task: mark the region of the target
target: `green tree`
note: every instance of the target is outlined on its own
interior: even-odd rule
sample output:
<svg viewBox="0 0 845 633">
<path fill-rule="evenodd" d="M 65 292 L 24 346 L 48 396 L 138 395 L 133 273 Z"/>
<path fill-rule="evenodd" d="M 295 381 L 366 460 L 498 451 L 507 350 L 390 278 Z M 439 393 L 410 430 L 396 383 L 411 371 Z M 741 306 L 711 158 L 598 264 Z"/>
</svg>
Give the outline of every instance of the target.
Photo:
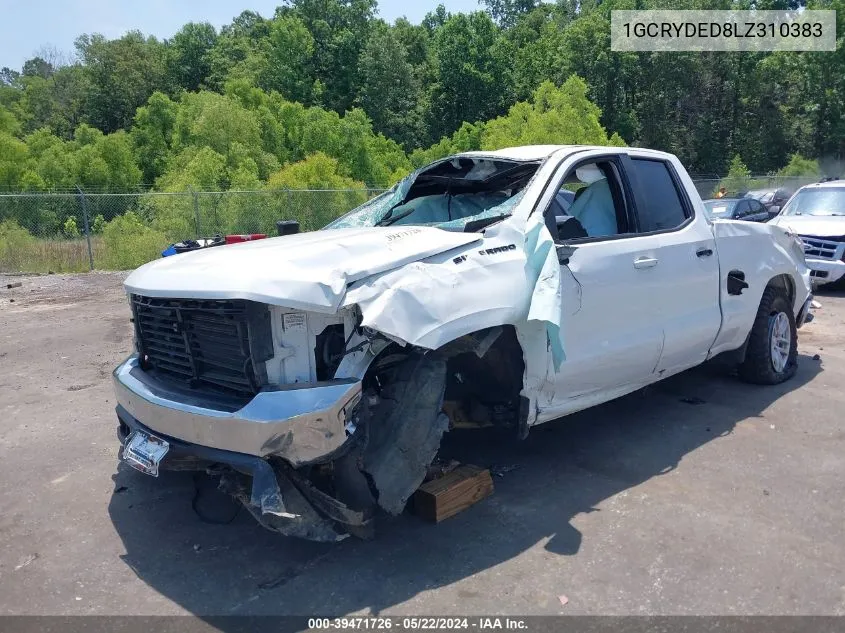
<svg viewBox="0 0 845 633">
<path fill-rule="evenodd" d="M 256 83 L 266 91 L 279 91 L 287 100 L 310 103 L 314 93 L 314 80 L 311 69 L 311 59 L 314 53 L 315 41 L 302 20 L 295 15 L 282 15 L 271 22 L 269 35 L 262 43 L 260 57 L 257 64 Z"/>
<path fill-rule="evenodd" d="M 249 159 L 258 174 L 263 180 L 278 163 L 273 157 L 263 152 L 258 119 L 255 113 L 242 106 L 235 98 L 208 92 L 184 94 L 178 108 L 173 133 L 173 150 L 180 151 L 188 146 L 207 147 L 225 158 L 227 170 L 235 170 L 242 166 L 243 161 Z"/>
<path fill-rule="evenodd" d="M 417 141 L 423 137 L 423 114 L 419 108 L 422 98 L 421 84 L 412 65 L 408 60 L 407 50 L 393 29 L 382 27 L 374 30 L 361 55 L 358 68 L 359 82 L 357 102 L 371 119 L 375 130 L 397 141 L 407 149 L 412 149 Z"/>
<path fill-rule="evenodd" d="M 44 127 L 48 127 L 56 134 L 64 138 L 71 138 L 73 132 L 86 116 L 90 88 L 85 71 L 80 65 L 62 67 L 46 79 L 40 76 L 21 78 L 22 88 L 17 106 L 20 119 L 26 132 Z"/>
<path fill-rule="evenodd" d="M 55 70 L 52 65 L 40 57 L 35 57 L 24 62 L 21 74 L 25 77 L 40 77 L 43 79 L 47 79 L 52 76 Z"/>
<path fill-rule="evenodd" d="M 371 24 L 377 5 L 375 0 L 284 0 L 283 6 L 277 9 L 277 18 L 294 15 L 302 21 L 313 38 L 314 48 L 312 61 L 315 80 L 324 88 L 320 101 L 328 108 L 342 113 L 350 108 L 356 93 L 358 58 L 367 40 Z"/>
<path fill-rule="evenodd" d="M 286 190 L 286 218 L 298 220 L 304 230 L 313 230 L 321 228 L 347 211 L 364 202 L 367 198 L 363 183 L 343 175 L 341 167 L 338 161 L 318 151 L 304 160 L 284 167 L 269 178 L 267 188 L 273 190 Z M 301 190 L 326 190 L 317 192 Z"/>
<path fill-rule="evenodd" d="M 15 191 L 19 189 L 20 179 L 25 169 L 29 154 L 26 144 L 8 133 L 0 130 L 0 191 Z"/>
<path fill-rule="evenodd" d="M 0 132 L 4 132 L 13 136 L 17 136 L 21 130 L 21 125 L 13 113 L 8 109 L 0 105 Z"/>
<path fill-rule="evenodd" d="M 507 115 L 488 122 L 481 135 L 481 145 L 483 149 L 496 149 L 509 146 L 547 143 L 566 144 L 617 145 L 625 144 L 618 135 L 609 136 L 600 122 L 601 110 L 587 98 L 587 84 L 574 74 L 559 88 L 550 82 L 544 82 L 534 93 L 532 102 L 520 102 L 511 107 Z"/>
<path fill-rule="evenodd" d="M 539 0 L 480 0 L 481 4 L 485 5 L 487 11 L 497 23 L 506 28 L 511 28 L 518 22 L 519 18 L 535 9 L 539 3 Z"/>
<path fill-rule="evenodd" d="M 131 211 L 114 219 L 106 224 L 103 230 L 104 253 L 98 260 L 105 269 L 118 270 L 133 269 L 160 256 L 160 252 L 167 246 L 168 240 L 165 235 L 146 225 L 135 213 Z"/>
<path fill-rule="evenodd" d="M 99 129 L 110 132 L 129 127 L 138 107 L 142 106 L 156 90 L 170 91 L 167 82 L 167 53 L 165 45 L 152 37 L 146 38 L 138 31 L 131 31 L 119 39 L 108 40 L 100 34 L 82 36 L 77 39 L 76 46 L 83 63 L 91 86 L 88 105 L 88 120 Z"/>
<path fill-rule="evenodd" d="M 189 91 L 196 91 L 204 84 L 211 73 L 211 61 L 210 54 L 217 41 L 217 34 L 215 28 L 207 22 L 199 23 L 191 23 L 184 25 L 168 43 L 170 53 L 167 60 L 169 73 L 172 85 L 181 87 Z"/>
<path fill-rule="evenodd" d="M 165 95 L 156 91 L 149 99 L 146 105 L 137 109 L 130 135 L 135 148 L 135 154 L 138 164 L 143 174 L 143 182 L 151 184 L 165 172 L 171 153 L 172 138 L 176 120 L 177 104 L 172 101 Z"/>
<path fill-rule="evenodd" d="M 80 236 L 80 232 L 74 217 L 68 217 L 65 221 L 63 225 L 63 231 L 64 235 L 68 238 L 76 238 Z"/>
<path fill-rule="evenodd" d="M 268 39 L 269 48 L 268 57 L 270 66 L 262 79 L 262 87 L 267 91 L 276 90 L 289 100 L 307 103 L 311 101 L 314 81 L 311 72 L 310 61 L 315 49 L 314 39 L 303 22 L 296 16 L 283 16 L 273 20 Z"/>
<path fill-rule="evenodd" d="M 751 172 L 743 161 L 740 155 L 736 154 L 730 161 L 727 177 L 720 182 L 720 187 L 724 187 L 729 195 L 742 193 L 748 190 L 751 180 Z"/>
<path fill-rule="evenodd" d="M 136 190 L 143 174 L 135 162 L 132 143 L 127 133 L 123 130 L 104 136 L 100 131 L 83 124 L 75 132 L 74 141 L 66 147 L 71 150 L 70 159 L 72 184 L 81 186 L 84 190 L 93 191 L 120 192 Z"/>
<path fill-rule="evenodd" d="M 795 152 L 790 158 L 789 163 L 778 171 L 777 175 L 782 178 L 817 178 L 821 176 L 821 170 L 818 161 L 805 158 Z"/>
<path fill-rule="evenodd" d="M 512 64 L 513 52 L 512 47 L 486 13 L 476 12 L 468 15 L 462 14 L 453 15 L 435 32 L 433 47 L 435 81 L 431 89 L 431 106 L 429 124 L 432 134 L 442 136 L 455 130 L 465 121 L 485 120 L 501 114 L 511 100 L 513 92 Z"/>
<path fill-rule="evenodd" d="M 556 70 L 547 66 L 543 71 L 551 74 L 550 78 L 557 83 L 561 83 L 573 73 L 584 79 L 589 87 L 588 95 L 602 112 L 602 123 L 607 129 L 618 131 L 623 137 L 632 138 L 639 132 L 639 121 L 634 106 L 636 88 L 640 81 L 639 69 L 641 62 L 637 55 L 632 53 L 613 53 L 610 47 L 610 8 L 602 4 L 602 10 L 587 11 L 577 19 L 568 24 L 561 34 L 559 50 L 554 52 L 552 59 L 557 66 Z M 554 43 L 555 35 L 548 35 Z"/>
</svg>

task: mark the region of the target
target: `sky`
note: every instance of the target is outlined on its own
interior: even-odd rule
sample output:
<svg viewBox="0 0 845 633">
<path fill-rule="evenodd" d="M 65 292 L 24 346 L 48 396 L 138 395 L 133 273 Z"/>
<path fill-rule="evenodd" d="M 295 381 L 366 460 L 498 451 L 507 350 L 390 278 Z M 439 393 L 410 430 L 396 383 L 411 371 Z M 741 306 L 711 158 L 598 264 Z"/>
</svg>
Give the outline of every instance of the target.
<svg viewBox="0 0 845 633">
<path fill-rule="evenodd" d="M 207 21 L 219 28 L 246 9 L 255 11 L 265 17 L 271 17 L 280 0 L 0 0 L 0 66 L 19 70 L 24 62 L 45 46 L 69 53 L 74 51 L 73 41 L 82 33 L 100 33 L 109 38 L 119 37 L 129 30 L 138 30 L 161 39 L 170 37 L 186 22 Z M 379 16 L 388 21 L 404 16 L 414 23 L 419 23 L 426 13 L 442 3 L 452 13 L 473 11 L 480 8 L 477 0 L 379 0 Z"/>
</svg>

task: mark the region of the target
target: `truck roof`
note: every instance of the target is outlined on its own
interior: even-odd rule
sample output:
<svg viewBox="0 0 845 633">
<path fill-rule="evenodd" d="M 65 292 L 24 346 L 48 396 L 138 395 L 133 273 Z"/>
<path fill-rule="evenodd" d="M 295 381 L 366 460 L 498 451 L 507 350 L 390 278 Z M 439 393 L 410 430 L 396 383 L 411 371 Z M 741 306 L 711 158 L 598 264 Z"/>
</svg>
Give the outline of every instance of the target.
<svg viewBox="0 0 845 633">
<path fill-rule="evenodd" d="M 662 152 L 643 148 L 631 147 L 625 147 L 585 145 L 526 145 L 487 151 L 483 150 L 479 151 L 460 152 L 458 156 L 473 156 L 494 157 L 506 160 L 525 161 L 541 160 L 547 158 L 554 153 L 564 150 L 568 150 L 572 153 L 585 150 L 594 150 L 611 149 L 624 152 L 634 151 L 638 154 L 646 154 L 664 158 L 672 155 Z"/>
<path fill-rule="evenodd" d="M 841 188 L 845 187 L 845 180 L 839 179 L 809 184 L 802 187 L 800 189 L 823 188 Z"/>
</svg>

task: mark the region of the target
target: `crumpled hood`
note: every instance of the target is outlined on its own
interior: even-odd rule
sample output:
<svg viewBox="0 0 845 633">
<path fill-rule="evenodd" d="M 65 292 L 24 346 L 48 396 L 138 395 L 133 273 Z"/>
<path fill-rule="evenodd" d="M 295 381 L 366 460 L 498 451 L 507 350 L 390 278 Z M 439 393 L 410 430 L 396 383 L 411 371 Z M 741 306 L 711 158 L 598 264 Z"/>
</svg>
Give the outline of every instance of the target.
<svg viewBox="0 0 845 633">
<path fill-rule="evenodd" d="M 769 223 L 787 230 L 795 234 L 801 235 L 823 237 L 832 237 L 845 235 L 845 216 L 831 216 L 791 215 L 789 216 L 777 216 Z"/>
<path fill-rule="evenodd" d="M 431 227 L 370 227 L 326 230 L 209 248 L 156 260 L 139 268 L 128 277 L 124 285 L 127 291 L 147 296 L 216 299 L 244 299 L 292 308 L 332 313 L 337 310 L 349 283 L 480 240 L 480 234 L 451 232 Z"/>
</svg>

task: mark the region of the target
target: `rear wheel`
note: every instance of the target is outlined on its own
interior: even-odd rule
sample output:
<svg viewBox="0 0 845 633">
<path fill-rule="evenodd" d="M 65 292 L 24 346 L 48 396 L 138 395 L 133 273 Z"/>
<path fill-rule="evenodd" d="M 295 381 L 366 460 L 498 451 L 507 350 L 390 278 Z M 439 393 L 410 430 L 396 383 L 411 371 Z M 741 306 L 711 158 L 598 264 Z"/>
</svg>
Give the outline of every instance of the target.
<svg viewBox="0 0 845 633">
<path fill-rule="evenodd" d="M 797 369 L 797 329 L 792 306 L 783 290 L 773 287 L 766 287 L 750 334 L 744 362 L 739 366 L 739 376 L 747 381 L 758 384 L 778 384 L 792 377 Z"/>
</svg>

